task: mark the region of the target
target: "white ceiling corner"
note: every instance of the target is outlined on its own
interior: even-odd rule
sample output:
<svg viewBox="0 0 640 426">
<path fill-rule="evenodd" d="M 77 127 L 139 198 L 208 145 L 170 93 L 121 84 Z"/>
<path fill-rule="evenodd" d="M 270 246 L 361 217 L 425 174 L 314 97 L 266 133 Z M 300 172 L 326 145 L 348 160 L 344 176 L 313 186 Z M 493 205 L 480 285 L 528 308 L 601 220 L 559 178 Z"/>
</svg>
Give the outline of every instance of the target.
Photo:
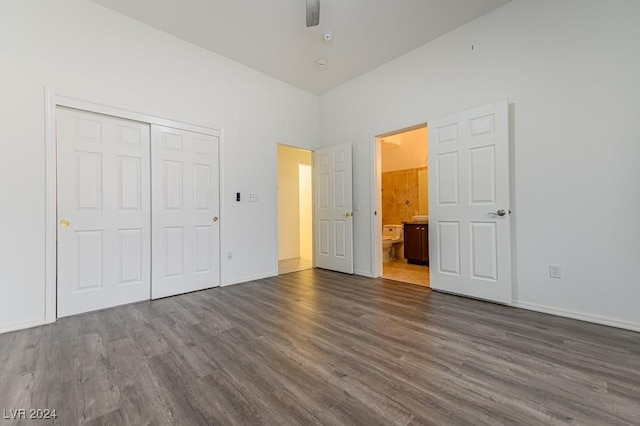
<svg viewBox="0 0 640 426">
<path fill-rule="evenodd" d="M 305 20 L 306 0 L 92 0 L 97 3 L 180 38 L 220 54 L 233 60 L 315 94 L 321 94 L 412 50 L 505 4 L 511 0 L 321 0 L 320 25 L 306 29 Z M 322 33 L 329 30 L 335 35 L 332 43 L 323 42 Z M 315 65 L 318 58 L 327 58 L 327 65 L 319 70 Z"/>
</svg>

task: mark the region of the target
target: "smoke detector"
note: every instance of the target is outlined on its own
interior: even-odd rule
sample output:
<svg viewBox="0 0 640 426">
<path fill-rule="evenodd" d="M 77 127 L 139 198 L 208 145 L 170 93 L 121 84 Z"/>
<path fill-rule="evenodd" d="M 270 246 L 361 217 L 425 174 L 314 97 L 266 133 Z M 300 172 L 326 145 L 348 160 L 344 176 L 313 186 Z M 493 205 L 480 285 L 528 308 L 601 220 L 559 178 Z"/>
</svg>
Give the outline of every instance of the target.
<svg viewBox="0 0 640 426">
<path fill-rule="evenodd" d="M 322 40 L 326 43 L 330 43 L 332 42 L 334 37 L 333 33 L 329 31 L 325 31 L 322 36 Z"/>
<path fill-rule="evenodd" d="M 327 59 L 323 58 L 319 58 L 321 59 L 317 59 L 316 64 L 317 67 L 321 69 L 325 67 L 327 64 Z"/>
</svg>

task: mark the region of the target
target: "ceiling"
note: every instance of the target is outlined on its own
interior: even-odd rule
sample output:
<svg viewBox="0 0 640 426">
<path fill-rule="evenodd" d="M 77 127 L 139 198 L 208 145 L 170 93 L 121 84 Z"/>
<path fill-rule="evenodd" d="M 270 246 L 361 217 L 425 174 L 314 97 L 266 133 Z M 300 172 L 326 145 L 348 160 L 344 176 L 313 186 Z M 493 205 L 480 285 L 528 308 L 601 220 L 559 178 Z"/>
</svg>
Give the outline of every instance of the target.
<svg viewBox="0 0 640 426">
<path fill-rule="evenodd" d="M 305 20 L 306 0 L 92 0 L 98 3 L 161 30 L 205 48 L 312 93 L 319 94 L 338 86 L 450 31 L 506 3 L 511 0 L 320 0 L 320 25 L 306 29 Z M 321 35 L 326 31 L 331 31 L 335 37 L 331 43 L 324 42 Z M 321 69 L 316 66 L 316 61 L 321 58 L 328 60 L 326 66 Z"/>
</svg>

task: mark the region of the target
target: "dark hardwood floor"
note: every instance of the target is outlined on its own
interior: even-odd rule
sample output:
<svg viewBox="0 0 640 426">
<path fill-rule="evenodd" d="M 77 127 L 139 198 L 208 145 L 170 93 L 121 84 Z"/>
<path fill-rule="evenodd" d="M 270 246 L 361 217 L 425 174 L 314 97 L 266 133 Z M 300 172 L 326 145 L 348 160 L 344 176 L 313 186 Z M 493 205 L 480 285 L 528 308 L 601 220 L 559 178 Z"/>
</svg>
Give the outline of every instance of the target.
<svg viewBox="0 0 640 426">
<path fill-rule="evenodd" d="M 427 288 L 318 270 L 306 271 L 63 319 L 51 325 L 0 335 L 0 409 L 57 409 L 57 424 L 258 424 L 289 425 L 301 424 L 472 425 L 527 424 L 640 425 L 640 334 L 433 292 Z M 26 422 L 0 418 L 1 423 L 13 425 Z"/>
</svg>

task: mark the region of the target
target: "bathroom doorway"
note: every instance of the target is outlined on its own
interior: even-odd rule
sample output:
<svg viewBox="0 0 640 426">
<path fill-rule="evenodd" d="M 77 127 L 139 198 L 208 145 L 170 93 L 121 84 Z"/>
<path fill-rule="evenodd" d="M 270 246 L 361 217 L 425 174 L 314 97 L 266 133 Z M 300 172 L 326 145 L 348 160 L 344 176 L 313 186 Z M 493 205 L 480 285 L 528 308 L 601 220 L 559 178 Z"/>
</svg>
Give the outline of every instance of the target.
<svg viewBox="0 0 640 426">
<path fill-rule="evenodd" d="M 429 286 L 428 225 L 428 145 L 426 124 L 376 137 L 376 150 L 378 154 L 376 184 L 378 193 L 379 234 L 381 253 L 378 258 L 381 262 L 381 277 L 392 280 L 424 286 Z"/>
<path fill-rule="evenodd" d="M 278 273 L 283 274 L 313 268 L 313 215 L 312 192 L 312 151 L 297 148 L 279 144 L 278 151 Z"/>
</svg>

